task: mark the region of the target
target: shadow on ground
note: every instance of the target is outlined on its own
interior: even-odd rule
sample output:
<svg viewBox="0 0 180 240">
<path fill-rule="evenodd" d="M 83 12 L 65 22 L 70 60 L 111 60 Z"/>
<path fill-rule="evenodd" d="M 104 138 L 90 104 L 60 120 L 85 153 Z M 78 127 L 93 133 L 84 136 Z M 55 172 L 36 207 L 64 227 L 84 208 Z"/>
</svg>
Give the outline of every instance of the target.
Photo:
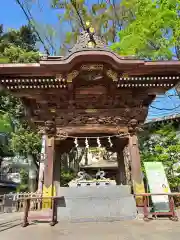
<svg viewBox="0 0 180 240">
<path fill-rule="evenodd" d="M 19 219 L 15 219 L 11 221 L 5 221 L 7 222 L 0 223 L 0 232 L 13 228 L 18 226 L 21 225 L 21 220 Z"/>
</svg>

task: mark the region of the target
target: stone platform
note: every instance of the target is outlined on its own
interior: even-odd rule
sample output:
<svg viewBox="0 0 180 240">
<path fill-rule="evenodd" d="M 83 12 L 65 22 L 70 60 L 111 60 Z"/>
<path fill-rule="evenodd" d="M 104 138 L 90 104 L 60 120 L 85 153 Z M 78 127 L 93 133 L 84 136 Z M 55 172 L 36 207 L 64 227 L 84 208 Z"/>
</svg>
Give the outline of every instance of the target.
<svg viewBox="0 0 180 240">
<path fill-rule="evenodd" d="M 59 202 L 58 213 L 58 220 L 61 221 L 63 220 L 73 222 L 94 222 L 126 220 L 131 220 L 136 218 L 137 214 L 136 204 L 133 195 L 130 194 L 130 187 L 122 185 L 123 186 L 107 186 L 87 187 L 59 188 L 58 196 L 63 196 Z"/>
</svg>

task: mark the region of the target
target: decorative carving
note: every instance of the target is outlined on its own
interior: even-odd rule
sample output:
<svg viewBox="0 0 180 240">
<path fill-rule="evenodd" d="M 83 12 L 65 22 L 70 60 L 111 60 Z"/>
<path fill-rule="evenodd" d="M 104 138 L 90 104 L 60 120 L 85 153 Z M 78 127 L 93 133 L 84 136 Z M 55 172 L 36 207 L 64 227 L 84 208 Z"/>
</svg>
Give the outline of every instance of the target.
<svg viewBox="0 0 180 240">
<path fill-rule="evenodd" d="M 124 151 L 123 149 L 124 161 L 125 166 L 126 180 L 126 184 L 131 185 L 131 164 L 129 148 L 128 146 L 125 146 Z"/>
<path fill-rule="evenodd" d="M 79 75 L 79 71 L 75 70 L 72 71 L 72 72 L 67 75 L 67 83 L 71 83 L 73 79 L 77 77 Z"/>
<path fill-rule="evenodd" d="M 135 119 L 131 119 L 129 123 L 128 124 L 128 129 L 130 134 L 133 135 L 135 134 L 138 129 L 138 121 Z"/>
<path fill-rule="evenodd" d="M 93 179 L 91 176 L 84 171 L 80 171 L 79 173 L 78 171 L 77 177 L 78 175 L 77 181 L 82 180 L 88 180 Z"/>
<path fill-rule="evenodd" d="M 94 124 L 111 125 L 116 125 L 114 126 L 121 124 L 124 120 L 125 119 L 118 116 L 105 116 L 99 115 L 93 116 L 95 115 L 90 116 L 92 115 L 78 114 L 80 115 L 74 116 L 74 117 L 69 123 L 69 125 L 79 125 L 90 124 Z"/>
<path fill-rule="evenodd" d="M 86 30 L 86 31 L 81 32 L 77 39 L 77 41 L 75 45 L 69 51 L 70 54 L 76 52 L 90 49 L 91 51 L 93 48 L 96 49 L 102 48 L 103 50 L 107 48 L 106 43 L 102 37 L 98 36 L 94 33 L 91 33 Z M 93 44 L 90 44 L 91 43 Z"/>
<path fill-rule="evenodd" d="M 56 126 L 55 121 L 51 120 L 49 120 L 45 122 L 45 128 L 44 126 L 45 134 L 46 134 L 50 137 L 57 135 L 56 134 Z"/>
<path fill-rule="evenodd" d="M 105 176 L 106 175 L 104 171 L 99 170 L 96 174 L 96 179 L 102 179 L 100 180 L 106 179 Z"/>
<path fill-rule="evenodd" d="M 116 184 L 115 180 L 110 180 L 109 178 L 105 178 L 105 172 L 103 171 L 98 171 L 97 175 L 96 173 L 96 178 L 94 178 L 88 174 L 84 171 L 81 171 L 77 173 L 78 177 L 77 178 L 73 180 L 68 183 L 69 187 L 84 187 L 88 186 L 107 185 L 116 185 Z"/>
<path fill-rule="evenodd" d="M 106 75 L 114 81 L 117 82 L 118 80 L 118 76 L 117 72 L 112 71 L 114 70 L 109 69 L 110 70 L 107 70 L 106 74 L 108 74 Z"/>
<path fill-rule="evenodd" d="M 58 140 L 63 140 L 67 139 L 68 135 L 67 132 L 66 132 L 62 129 L 57 129 L 57 131 L 56 136 L 60 139 Z"/>
<path fill-rule="evenodd" d="M 39 126 L 38 129 L 38 135 L 39 133 L 42 137 L 45 133 L 45 127 L 43 126 Z"/>
<path fill-rule="evenodd" d="M 87 65 L 82 65 L 81 68 L 82 71 L 92 71 L 103 70 L 103 64 L 85 64 Z"/>
<path fill-rule="evenodd" d="M 88 72 L 81 74 L 80 78 L 81 76 L 81 80 L 82 79 L 85 81 L 93 81 L 98 80 L 103 78 L 103 76 L 101 72 L 93 71 L 94 70 L 89 70 Z"/>
<path fill-rule="evenodd" d="M 123 132 L 125 131 L 121 131 L 123 130 L 119 127 L 117 127 L 117 137 L 121 138 L 121 137 L 126 135 L 126 136 L 128 135 Z"/>
</svg>

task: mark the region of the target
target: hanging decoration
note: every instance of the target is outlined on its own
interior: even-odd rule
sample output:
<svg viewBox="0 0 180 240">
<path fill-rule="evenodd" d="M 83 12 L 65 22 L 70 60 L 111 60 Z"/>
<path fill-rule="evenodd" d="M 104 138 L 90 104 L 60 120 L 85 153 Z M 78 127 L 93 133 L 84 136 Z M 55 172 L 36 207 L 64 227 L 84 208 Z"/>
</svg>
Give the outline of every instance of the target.
<svg viewBox="0 0 180 240">
<path fill-rule="evenodd" d="M 113 147 L 113 145 L 110 137 L 108 137 L 108 140 L 110 147 Z"/>
<path fill-rule="evenodd" d="M 85 146 L 88 150 L 89 146 L 88 139 L 86 137 L 85 142 Z"/>
<path fill-rule="evenodd" d="M 75 138 L 74 143 L 76 148 L 78 148 L 79 144 L 78 146 L 78 142 L 77 138 Z"/>
<path fill-rule="evenodd" d="M 79 146 L 78 139 L 85 139 L 85 148 L 88 149 L 89 147 L 89 143 L 88 139 L 96 139 L 97 143 L 98 147 L 97 145 L 98 148 L 102 148 L 101 139 L 107 139 L 110 147 L 113 147 L 113 145 L 112 141 L 111 141 L 113 137 L 119 137 L 117 138 L 123 137 L 121 138 L 126 137 L 130 134 L 128 133 L 121 133 L 123 134 L 113 135 L 108 136 L 92 137 L 86 137 L 78 136 L 80 137 L 74 136 L 69 136 L 68 134 L 68 138 L 70 138 L 74 139 L 74 145 L 77 149 Z"/>
<path fill-rule="evenodd" d="M 97 141 L 98 148 L 101 148 L 101 144 L 100 139 L 98 136 Z"/>
</svg>

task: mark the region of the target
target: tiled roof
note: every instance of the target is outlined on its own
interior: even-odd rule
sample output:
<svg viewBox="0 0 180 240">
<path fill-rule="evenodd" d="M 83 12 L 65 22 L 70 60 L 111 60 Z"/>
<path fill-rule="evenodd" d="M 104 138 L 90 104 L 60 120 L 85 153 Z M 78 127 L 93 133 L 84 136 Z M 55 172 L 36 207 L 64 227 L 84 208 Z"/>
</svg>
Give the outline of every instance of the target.
<svg viewBox="0 0 180 240">
<path fill-rule="evenodd" d="M 145 124 L 147 124 L 155 122 L 160 122 L 164 121 L 177 120 L 175 119 L 179 120 L 180 118 L 180 114 L 172 114 L 174 115 L 164 116 L 166 117 L 155 118 L 147 120 L 146 120 Z"/>
</svg>

